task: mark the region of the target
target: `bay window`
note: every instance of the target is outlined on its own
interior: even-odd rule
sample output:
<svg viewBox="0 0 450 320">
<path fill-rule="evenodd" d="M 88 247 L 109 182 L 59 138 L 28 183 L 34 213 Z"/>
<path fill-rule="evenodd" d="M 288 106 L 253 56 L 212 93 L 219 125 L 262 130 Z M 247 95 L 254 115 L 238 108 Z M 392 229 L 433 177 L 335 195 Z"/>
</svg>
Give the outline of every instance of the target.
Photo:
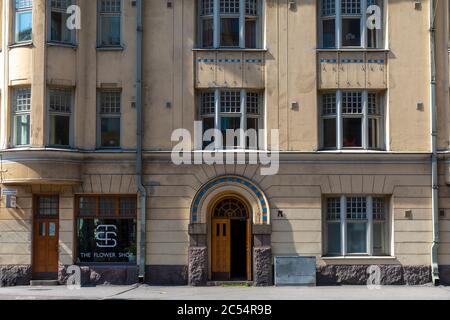
<svg viewBox="0 0 450 320">
<path fill-rule="evenodd" d="M 21 87 L 19 88 L 14 88 L 12 94 L 12 123 L 13 133 L 12 131 L 13 139 L 13 145 L 16 146 L 30 145 L 30 124 L 31 102 L 31 87 Z"/>
<path fill-rule="evenodd" d="M 199 0 L 199 43 L 201 48 L 256 48 L 261 47 L 261 6 L 262 4 L 260 0 Z"/>
<path fill-rule="evenodd" d="M 69 30 L 67 26 L 67 22 L 70 16 L 67 12 L 67 8 L 72 5 L 72 0 L 50 0 L 50 41 L 56 43 L 73 44 L 75 39 L 75 34 L 74 30 Z"/>
<path fill-rule="evenodd" d="M 14 42 L 16 43 L 27 42 L 32 40 L 32 12 L 33 0 L 14 0 L 14 9 L 15 13 L 14 20 Z"/>
<path fill-rule="evenodd" d="M 327 92 L 320 94 L 321 116 L 321 145 L 322 149 L 384 149 L 384 135 L 383 96 L 380 92 L 362 91 L 339 91 Z"/>
<path fill-rule="evenodd" d="M 72 90 L 63 88 L 54 88 L 49 90 L 49 105 L 48 109 L 49 127 L 49 145 L 61 147 L 70 147 L 72 138 L 72 107 L 73 103 Z"/>
<path fill-rule="evenodd" d="M 370 196 L 350 195 L 352 196 L 330 197 L 326 199 L 325 247 L 325 254 L 329 256 L 364 255 L 374 255 L 381 256 L 389 254 L 388 209 L 386 198 L 379 196 Z"/>
<path fill-rule="evenodd" d="M 213 91 L 205 91 L 200 93 L 200 117 L 202 121 L 204 134 L 208 129 L 218 129 L 222 135 L 222 142 L 219 148 L 226 146 L 226 148 L 243 149 L 258 149 L 258 130 L 262 128 L 262 94 L 256 91 L 242 90 L 225 90 L 217 89 Z M 230 130 L 235 131 L 241 129 L 243 134 L 233 136 L 233 141 L 228 141 L 227 134 Z M 206 141 L 203 146 L 204 149 L 212 141 Z"/>
<path fill-rule="evenodd" d="M 79 196 L 76 200 L 76 226 L 77 248 L 77 263 L 120 263 L 129 264 L 136 263 L 136 251 L 137 200 L 135 196 Z"/>
<path fill-rule="evenodd" d="M 319 10 L 320 20 L 319 28 L 320 32 L 320 46 L 323 48 L 334 48 L 338 49 L 345 48 L 370 48 L 374 49 L 383 47 L 383 0 L 321 0 L 321 5 Z"/>
</svg>

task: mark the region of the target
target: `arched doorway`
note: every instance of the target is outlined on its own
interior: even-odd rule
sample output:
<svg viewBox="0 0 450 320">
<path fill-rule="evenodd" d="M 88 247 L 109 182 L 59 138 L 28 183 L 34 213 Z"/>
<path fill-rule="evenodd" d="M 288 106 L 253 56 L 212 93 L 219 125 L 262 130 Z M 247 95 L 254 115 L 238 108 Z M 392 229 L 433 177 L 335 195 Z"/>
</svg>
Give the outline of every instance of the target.
<svg viewBox="0 0 450 320">
<path fill-rule="evenodd" d="M 212 280 L 226 281 L 233 280 L 246 280 L 251 281 L 252 277 L 251 270 L 251 263 L 252 259 L 251 254 L 252 243 L 251 230 L 251 210 L 249 205 L 238 196 L 225 196 L 216 200 L 211 207 L 211 270 Z"/>
</svg>

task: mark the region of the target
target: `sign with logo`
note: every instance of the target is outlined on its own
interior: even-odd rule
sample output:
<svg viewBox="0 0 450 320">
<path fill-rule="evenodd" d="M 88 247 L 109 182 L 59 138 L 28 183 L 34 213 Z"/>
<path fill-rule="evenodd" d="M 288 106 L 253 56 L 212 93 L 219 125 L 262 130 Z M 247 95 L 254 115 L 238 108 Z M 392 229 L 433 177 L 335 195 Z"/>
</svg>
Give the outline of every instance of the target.
<svg viewBox="0 0 450 320">
<path fill-rule="evenodd" d="M 115 248 L 117 245 L 117 239 L 116 241 L 117 235 L 117 227 L 114 225 L 108 225 L 102 224 L 97 226 L 95 233 L 96 245 L 100 248 Z"/>
<path fill-rule="evenodd" d="M 12 196 L 17 196 L 17 189 L 2 189 L 2 195 L 9 196 L 7 195 Z"/>
<path fill-rule="evenodd" d="M 91 263 L 135 263 L 136 259 L 136 219 L 82 219 L 78 220 L 77 242 L 78 250 L 78 256 L 77 260 L 80 264 L 84 262 Z"/>
</svg>

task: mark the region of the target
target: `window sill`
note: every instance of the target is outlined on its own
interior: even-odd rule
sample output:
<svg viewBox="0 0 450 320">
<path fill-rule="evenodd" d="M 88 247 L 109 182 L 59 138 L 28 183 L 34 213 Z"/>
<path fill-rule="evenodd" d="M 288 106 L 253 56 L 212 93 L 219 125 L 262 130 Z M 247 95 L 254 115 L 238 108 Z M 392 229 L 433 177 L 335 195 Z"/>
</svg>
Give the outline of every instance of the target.
<svg viewBox="0 0 450 320">
<path fill-rule="evenodd" d="M 124 51 L 124 47 L 122 46 L 113 47 L 103 46 L 97 46 L 96 49 L 98 51 Z"/>
<path fill-rule="evenodd" d="M 339 48 L 341 49 L 335 48 L 316 48 L 316 51 L 319 52 L 390 52 L 390 50 L 389 49 L 381 48 L 377 49 L 371 48 L 353 47 L 355 48 Z"/>
<path fill-rule="evenodd" d="M 197 52 L 212 52 L 210 51 L 219 52 L 267 52 L 268 50 L 269 49 L 262 48 L 256 49 L 236 48 L 193 48 L 192 51 Z"/>
<path fill-rule="evenodd" d="M 362 256 L 321 256 L 321 259 L 325 261 L 338 260 L 342 261 L 361 260 L 395 260 L 398 258 L 394 256 L 370 256 L 364 255 Z"/>
<path fill-rule="evenodd" d="M 47 42 L 47 46 L 61 47 L 68 48 L 77 49 L 77 44 L 64 43 L 58 42 Z"/>
<path fill-rule="evenodd" d="M 11 44 L 7 47 L 10 49 L 22 47 L 32 47 L 34 46 L 33 41 L 28 41 L 26 42 L 17 43 Z"/>
<path fill-rule="evenodd" d="M 386 153 L 387 151 L 388 150 L 374 149 L 359 149 L 355 148 L 357 149 L 320 149 L 316 152 L 321 153 L 349 153 L 347 154 L 356 153 Z"/>
</svg>

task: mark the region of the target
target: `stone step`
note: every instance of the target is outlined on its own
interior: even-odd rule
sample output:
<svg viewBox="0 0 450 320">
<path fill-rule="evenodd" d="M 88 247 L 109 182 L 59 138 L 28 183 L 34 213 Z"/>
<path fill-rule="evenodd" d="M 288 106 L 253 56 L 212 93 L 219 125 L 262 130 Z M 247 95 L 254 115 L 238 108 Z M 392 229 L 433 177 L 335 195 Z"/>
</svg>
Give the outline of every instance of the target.
<svg viewBox="0 0 450 320">
<path fill-rule="evenodd" d="M 242 287 L 250 287 L 254 285 L 253 281 L 208 281 L 207 284 L 207 286 L 217 286 Z"/>
<path fill-rule="evenodd" d="M 59 285 L 59 281 L 57 280 L 31 280 L 30 282 L 30 286 L 57 286 Z"/>
</svg>

